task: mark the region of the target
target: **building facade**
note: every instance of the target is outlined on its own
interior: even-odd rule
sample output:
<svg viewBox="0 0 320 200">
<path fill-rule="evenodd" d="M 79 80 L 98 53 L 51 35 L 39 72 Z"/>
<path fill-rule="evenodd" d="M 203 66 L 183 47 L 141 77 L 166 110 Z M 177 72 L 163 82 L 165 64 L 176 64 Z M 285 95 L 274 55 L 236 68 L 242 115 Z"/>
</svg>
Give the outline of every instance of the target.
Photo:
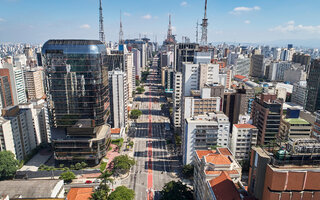
<svg viewBox="0 0 320 200">
<path fill-rule="evenodd" d="M 114 128 L 123 128 L 127 127 L 128 119 L 128 93 L 127 80 L 126 73 L 125 73 L 121 71 L 111 71 L 113 72 L 109 72 L 110 88 L 110 94 L 112 94 L 111 103 L 111 114 L 112 112 L 111 119 L 113 127 Z"/>
<path fill-rule="evenodd" d="M 265 145 L 276 139 L 278 132 L 280 124 L 280 120 L 282 115 L 282 102 L 281 102 L 276 99 L 276 95 L 266 94 L 261 94 L 261 96 L 256 98 L 253 103 L 251 116 L 253 121 L 253 125 L 257 127 L 258 129 L 258 133 L 257 144 L 264 145 Z"/>
<path fill-rule="evenodd" d="M 26 82 L 26 88 L 28 92 L 28 99 L 38 99 L 43 98 L 44 94 L 43 79 L 42 81 L 41 71 L 27 71 L 25 72 Z"/>
<path fill-rule="evenodd" d="M 250 155 L 251 147 L 256 145 L 257 143 L 257 139 L 258 129 L 254 126 L 250 124 L 234 124 L 233 127 L 231 139 L 231 150 L 234 156 L 237 161 L 245 160 L 249 160 L 250 159 Z"/>
<path fill-rule="evenodd" d="M 54 129 L 52 133 L 52 140 L 54 151 L 54 157 L 56 161 L 72 163 L 82 160 L 97 164 L 101 158 L 105 156 L 110 142 L 110 128 L 106 123 L 110 114 L 110 108 L 108 78 L 108 69 L 104 62 L 104 58 L 106 54 L 106 48 L 104 44 L 96 40 L 49 40 L 44 44 L 42 49 L 43 63 L 46 69 L 47 83 L 47 93 L 51 125 Z"/>
<path fill-rule="evenodd" d="M 206 115 L 200 115 L 196 117 L 192 118 L 185 119 L 183 136 L 182 139 L 183 162 L 185 165 L 191 163 L 195 155 L 195 150 L 206 149 L 216 146 L 224 147 L 228 147 L 229 143 L 230 133 L 229 134 L 230 128 L 230 124 L 227 116 L 220 112 L 215 113 L 209 113 Z"/>
</svg>

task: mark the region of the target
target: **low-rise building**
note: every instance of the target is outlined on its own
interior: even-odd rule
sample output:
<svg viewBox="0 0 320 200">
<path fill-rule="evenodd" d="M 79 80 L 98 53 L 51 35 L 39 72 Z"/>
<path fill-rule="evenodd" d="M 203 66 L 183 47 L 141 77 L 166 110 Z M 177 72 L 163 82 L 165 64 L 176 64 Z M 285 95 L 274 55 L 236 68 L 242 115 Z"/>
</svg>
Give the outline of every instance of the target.
<svg viewBox="0 0 320 200">
<path fill-rule="evenodd" d="M 211 199 L 222 200 L 238 200 L 245 199 L 246 193 L 243 186 L 240 181 L 241 181 L 241 167 L 238 162 L 237 162 L 228 148 L 218 148 L 215 150 L 197 150 L 194 159 L 194 194 L 197 200 L 207 200 Z"/>
<path fill-rule="evenodd" d="M 319 182 L 320 176 L 320 144 L 318 140 L 310 138 L 305 138 L 303 139 L 289 139 L 288 143 L 275 144 L 271 147 L 262 148 L 260 147 L 253 147 L 251 153 L 251 157 L 249 173 L 248 188 L 248 192 L 255 196 L 255 198 L 262 200 L 302 199 L 315 200 L 320 198 L 320 186 Z"/>
<path fill-rule="evenodd" d="M 34 180 L 36 179 L 30 180 L 25 180 L 19 179 L 21 180 L 12 180 L 0 181 L 0 196 L 7 195 L 8 195 L 10 199 L 55 199 L 64 198 L 65 189 L 64 188 L 64 181 L 62 180 L 38 180 L 40 179 Z"/>
<path fill-rule="evenodd" d="M 231 140 L 231 150 L 236 160 L 240 161 L 241 160 L 247 160 L 251 159 L 249 154 L 251 150 L 251 147 L 256 145 L 257 143 L 257 139 L 258 129 L 254 126 L 250 124 L 234 124 L 233 127 L 232 135 Z"/>
<path fill-rule="evenodd" d="M 217 146 L 228 147 L 229 143 L 229 135 L 230 125 L 229 120 L 227 116 L 221 112 L 215 113 L 209 113 L 206 115 L 201 115 L 191 118 L 185 119 L 184 126 L 184 131 L 182 140 L 183 140 L 182 148 L 183 152 L 183 164 L 190 164 L 192 161 L 195 154 L 195 150 L 206 149 Z"/>
<path fill-rule="evenodd" d="M 279 129 L 279 137 L 284 140 L 288 140 L 290 138 L 308 138 L 311 136 L 312 126 L 311 124 L 304 119 L 300 118 L 299 116 L 300 110 L 294 110 L 288 109 L 287 112 L 287 116 L 281 118 L 281 121 Z M 293 112 L 298 114 L 289 114 Z"/>
</svg>

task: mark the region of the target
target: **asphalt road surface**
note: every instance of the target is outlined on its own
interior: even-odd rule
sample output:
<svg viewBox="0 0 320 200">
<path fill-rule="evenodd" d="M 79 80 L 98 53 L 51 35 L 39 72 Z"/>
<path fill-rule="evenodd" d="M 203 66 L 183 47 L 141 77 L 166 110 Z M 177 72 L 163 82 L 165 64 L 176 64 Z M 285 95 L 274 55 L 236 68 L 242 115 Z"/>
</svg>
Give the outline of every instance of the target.
<svg viewBox="0 0 320 200">
<path fill-rule="evenodd" d="M 168 152 L 166 144 L 166 138 L 170 132 L 166 132 L 164 128 L 164 122 L 169 119 L 161 112 L 160 104 L 159 100 L 163 99 L 160 88 L 160 75 L 157 74 L 157 58 L 155 57 L 146 83 L 144 87 L 146 92 L 135 99 L 134 107 L 140 109 L 143 113 L 136 122 L 136 130 L 132 136 L 134 139 L 134 157 L 136 161 L 136 165 L 131 169 L 130 176 L 122 181 L 122 184 L 127 186 L 135 191 L 135 200 L 145 200 L 158 199 L 159 193 L 167 182 L 176 179 L 171 175 L 177 170 L 179 163 L 176 156 Z"/>
</svg>

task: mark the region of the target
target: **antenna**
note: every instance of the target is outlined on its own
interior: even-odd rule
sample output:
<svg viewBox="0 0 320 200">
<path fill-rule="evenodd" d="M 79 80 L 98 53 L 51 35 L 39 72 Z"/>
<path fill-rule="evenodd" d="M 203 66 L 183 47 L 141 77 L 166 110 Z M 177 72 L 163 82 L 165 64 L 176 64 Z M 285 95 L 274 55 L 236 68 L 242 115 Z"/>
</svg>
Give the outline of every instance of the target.
<svg viewBox="0 0 320 200">
<path fill-rule="evenodd" d="M 196 28 L 196 43 L 198 43 L 198 39 L 199 35 L 198 34 L 198 28 L 199 24 L 197 19 Z"/>
<path fill-rule="evenodd" d="M 99 11 L 99 40 L 104 43 L 105 43 L 105 37 L 103 24 L 103 20 L 102 5 L 102 0 L 99 0 L 100 4 Z"/>
<path fill-rule="evenodd" d="M 201 23 L 202 29 L 201 44 L 201 45 L 206 46 L 207 44 L 207 29 L 208 25 L 207 12 L 207 0 L 205 0 L 205 9 L 204 18 L 202 20 L 202 25 Z"/>
<path fill-rule="evenodd" d="M 172 31 L 171 18 L 171 14 L 169 14 L 169 21 L 168 30 L 167 37 L 167 41 L 171 41 L 170 40 L 172 37 Z"/>
<path fill-rule="evenodd" d="M 122 18 L 121 9 L 120 12 L 120 24 L 119 39 L 119 44 L 123 44 L 123 30 L 122 27 L 123 29 L 122 24 Z"/>
</svg>

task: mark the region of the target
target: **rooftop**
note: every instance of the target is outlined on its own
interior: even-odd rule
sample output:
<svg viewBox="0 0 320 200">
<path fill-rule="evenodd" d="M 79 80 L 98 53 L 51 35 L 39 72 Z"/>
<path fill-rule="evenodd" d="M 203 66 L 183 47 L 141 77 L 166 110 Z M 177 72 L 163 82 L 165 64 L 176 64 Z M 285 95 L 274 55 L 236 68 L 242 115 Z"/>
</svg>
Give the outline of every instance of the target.
<svg viewBox="0 0 320 200">
<path fill-rule="evenodd" d="M 310 124 L 310 123 L 305 120 L 301 118 L 287 118 L 285 119 L 284 120 L 284 121 L 289 123 L 292 124 L 307 124 L 305 125 Z"/>
<path fill-rule="evenodd" d="M 89 197 L 90 199 L 92 192 L 93 194 L 93 189 L 92 187 L 90 188 L 71 188 L 68 194 L 67 195 L 67 199 L 70 200 L 89 200 Z"/>
<path fill-rule="evenodd" d="M 58 188 L 61 183 L 61 189 L 63 186 L 63 180 L 11 180 L 7 181 L 0 181 L 0 194 L 5 195 L 9 195 L 10 198 L 16 198 L 21 196 L 21 198 L 50 198 L 53 191 L 57 186 Z M 57 189 L 60 190 L 60 188 Z"/>
<path fill-rule="evenodd" d="M 119 128 L 112 128 L 111 130 L 111 134 L 120 134 L 121 129 Z"/>
<path fill-rule="evenodd" d="M 253 129 L 256 128 L 256 127 L 250 124 L 234 124 L 234 126 L 240 129 L 240 128 L 244 128 L 242 129 L 247 128 L 249 129 L 249 128 Z"/>
<path fill-rule="evenodd" d="M 241 200 L 240 194 L 239 193 L 235 185 L 229 176 L 226 172 L 222 172 L 220 176 L 209 181 L 209 183 L 215 196 L 217 200 Z"/>
</svg>

